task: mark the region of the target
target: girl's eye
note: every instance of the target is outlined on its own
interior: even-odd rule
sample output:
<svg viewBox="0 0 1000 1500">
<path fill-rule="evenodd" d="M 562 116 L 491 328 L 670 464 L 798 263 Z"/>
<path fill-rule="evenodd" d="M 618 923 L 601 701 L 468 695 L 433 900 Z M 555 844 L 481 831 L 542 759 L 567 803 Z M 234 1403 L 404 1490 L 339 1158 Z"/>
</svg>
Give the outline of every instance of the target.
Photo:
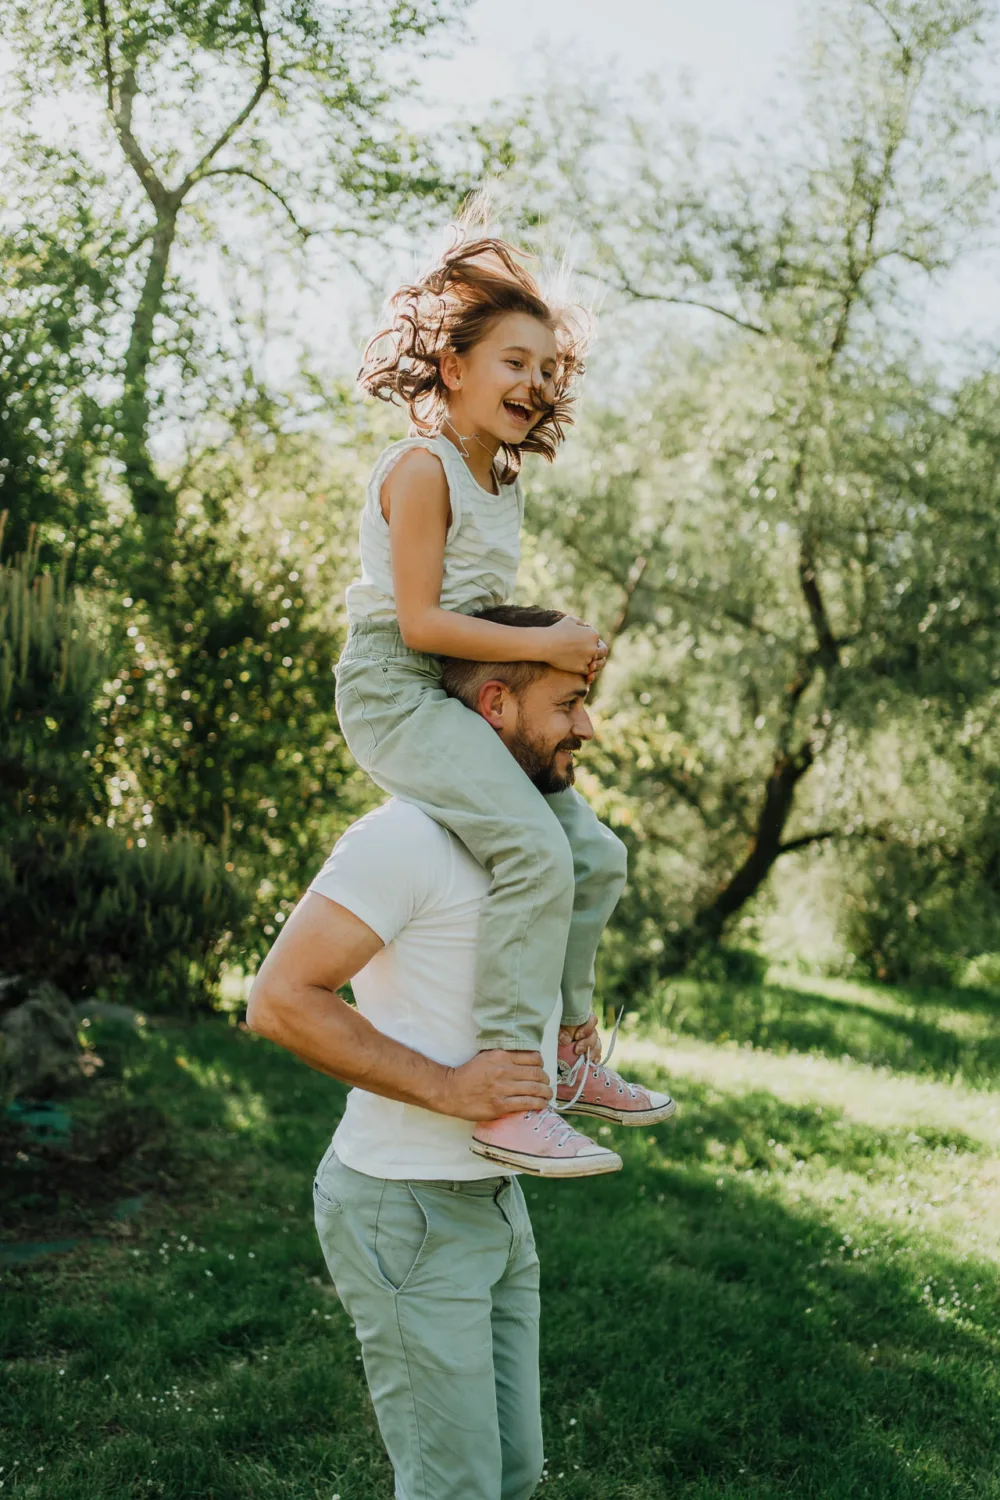
<svg viewBox="0 0 1000 1500">
<path fill-rule="evenodd" d="M 508 363 L 512 365 L 512 367 L 518 368 L 522 368 L 522 362 L 518 360 L 514 359 L 509 359 Z"/>
</svg>

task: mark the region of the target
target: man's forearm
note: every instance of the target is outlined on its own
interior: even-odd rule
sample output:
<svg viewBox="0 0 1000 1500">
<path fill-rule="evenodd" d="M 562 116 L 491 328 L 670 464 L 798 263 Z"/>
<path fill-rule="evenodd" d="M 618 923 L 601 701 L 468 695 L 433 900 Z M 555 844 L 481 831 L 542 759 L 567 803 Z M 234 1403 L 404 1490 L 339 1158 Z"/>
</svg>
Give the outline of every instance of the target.
<svg viewBox="0 0 1000 1500">
<path fill-rule="evenodd" d="M 383 1035 L 341 997 L 330 991 L 312 987 L 302 993 L 281 997 L 280 1003 L 261 999 L 247 1012 L 250 1027 L 287 1049 L 316 1070 L 371 1093 L 448 1114 L 448 1083 L 452 1070 Z"/>
</svg>

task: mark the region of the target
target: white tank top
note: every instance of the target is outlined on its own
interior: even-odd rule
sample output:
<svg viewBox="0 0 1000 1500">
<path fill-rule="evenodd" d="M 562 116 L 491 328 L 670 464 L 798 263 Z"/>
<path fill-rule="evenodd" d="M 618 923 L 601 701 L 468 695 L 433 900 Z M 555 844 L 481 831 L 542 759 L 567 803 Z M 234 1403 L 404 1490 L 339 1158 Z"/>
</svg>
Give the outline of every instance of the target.
<svg viewBox="0 0 1000 1500">
<path fill-rule="evenodd" d="M 440 607 L 467 613 L 508 602 L 513 590 L 520 559 L 520 537 L 524 505 L 519 482 L 501 486 L 495 496 L 478 484 L 456 447 L 443 437 L 411 437 L 392 444 L 379 456 L 368 482 L 359 533 L 361 576 L 346 589 L 349 622 L 388 622 L 396 619 L 389 539 L 389 528 L 381 509 L 381 488 L 388 474 L 403 453 L 419 446 L 441 458 L 448 485 L 452 521 L 447 529 Z"/>
</svg>

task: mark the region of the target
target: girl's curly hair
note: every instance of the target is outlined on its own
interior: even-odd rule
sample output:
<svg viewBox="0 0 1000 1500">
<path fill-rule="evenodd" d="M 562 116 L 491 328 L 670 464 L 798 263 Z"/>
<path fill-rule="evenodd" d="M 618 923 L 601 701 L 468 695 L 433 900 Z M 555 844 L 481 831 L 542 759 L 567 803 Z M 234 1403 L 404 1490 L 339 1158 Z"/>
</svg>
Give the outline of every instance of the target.
<svg viewBox="0 0 1000 1500">
<path fill-rule="evenodd" d="M 447 412 L 447 389 L 440 375 L 440 358 L 448 350 L 464 355 L 483 338 L 500 315 L 518 311 L 539 319 L 554 332 L 557 346 L 554 400 L 546 403 L 545 413 L 520 445 L 501 444 L 498 467 L 499 482 L 511 483 L 519 471 L 523 452 L 537 452 L 550 463 L 573 418 L 574 388 L 584 369 L 583 358 L 591 336 L 591 316 L 581 307 L 551 305 L 522 262 L 524 254 L 502 239 L 480 235 L 469 239 L 460 228 L 451 247 L 422 278 L 396 291 L 386 304 L 386 325 L 369 341 L 357 379 L 362 389 L 377 398 L 404 405 L 418 434 L 433 435 L 440 431 Z"/>
</svg>

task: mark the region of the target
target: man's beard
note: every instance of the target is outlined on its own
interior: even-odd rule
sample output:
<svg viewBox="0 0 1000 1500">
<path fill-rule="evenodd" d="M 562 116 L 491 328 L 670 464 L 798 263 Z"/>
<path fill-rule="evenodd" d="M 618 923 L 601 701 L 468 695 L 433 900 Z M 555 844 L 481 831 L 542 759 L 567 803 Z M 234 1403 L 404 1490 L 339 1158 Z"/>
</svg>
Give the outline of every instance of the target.
<svg viewBox="0 0 1000 1500">
<path fill-rule="evenodd" d="M 508 743 L 508 749 L 521 768 L 540 792 L 547 796 L 563 791 L 575 782 L 575 769 L 571 763 L 567 772 L 559 772 L 555 766 L 555 757 L 560 751 L 567 750 L 575 751 L 580 748 L 582 741 L 575 737 L 562 740 L 547 754 L 519 728 Z"/>
</svg>

